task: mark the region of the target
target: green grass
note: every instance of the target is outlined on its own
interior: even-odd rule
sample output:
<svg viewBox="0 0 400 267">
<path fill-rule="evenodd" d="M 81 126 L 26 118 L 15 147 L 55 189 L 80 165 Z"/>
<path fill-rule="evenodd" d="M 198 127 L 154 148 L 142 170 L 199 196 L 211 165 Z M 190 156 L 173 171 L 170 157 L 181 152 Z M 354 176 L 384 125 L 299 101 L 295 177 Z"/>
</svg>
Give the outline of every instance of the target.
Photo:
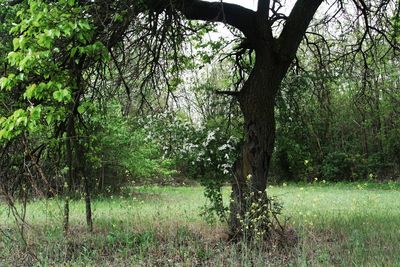
<svg viewBox="0 0 400 267">
<path fill-rule="evenodd" d="M 284 213 L 281 220 L 288 219 L 288 228 L 294 227 L 299 242 L 282 246 L 278 243 L 258 244 L 255 248 L 242 243 L 236 244 L 227 241 L 225 224 L 208 225 L 199 215 L 200 209 L 205 202 L 201 187 L 147 187 L 133 188 L 131 194 L 95 200 L 93 204 L 95 229 L 92 235 L 85 230 L 84 202 L 75 200 L 71 206 L 71 235 L 67 240 L 63 238 L 61 228 L 62 202 L 58 200 L 36 200 L 28 205 L 26 237 L 27 246 L 23 245 L 5 206 L 0 206 L 0 228 L 3 234 L 0 238 L 0 266 L 28 265 L 49 266 L 179 266 L 257 266 L 273 265 L 278 266 L 400 266 L 400 186 L 396 184 L 327 184 L 320 183 L 311 185 L 299 185 L 277 186 L 269 189 L 270 194 L 276 196 L 284 204 Z M 228 200 L 229 189 L 225 188 L 225 195 Z"/>
</svg>

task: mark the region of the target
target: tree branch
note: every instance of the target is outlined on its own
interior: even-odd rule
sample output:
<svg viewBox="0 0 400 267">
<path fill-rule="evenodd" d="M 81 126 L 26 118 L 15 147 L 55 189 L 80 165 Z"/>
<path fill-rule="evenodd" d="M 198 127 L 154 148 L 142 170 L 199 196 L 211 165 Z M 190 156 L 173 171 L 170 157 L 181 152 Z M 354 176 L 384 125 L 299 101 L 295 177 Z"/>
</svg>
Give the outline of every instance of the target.
<svg viewBox="0 0 400 267">
<path fill-rule="evenodd" d="M 284 64 L 284 67 L 287 68 L 290 64 L 294 58 L 297 50 L 309 25 L 317 10 L 323 0 L 298 0 L 292 10 L 289 16 L 282 32 L 278 40 L 281 58 Z"/>
<path fill-rule="evenodd" d="M 218 90 L 214 92 L 218 95 L 225 95 L 235 97 L 239 97 L 237 96 L 241 93 L 240 92 L 234 91 L 218 91 Z"/>
<path fill-rule="evenodd" d="M 268 19 L 269 12 L 270 0 L 258 0 L 257 13 L 262 14 L 260 15 L 266 19 Z"/>
<path fill-rule="evenodd" d="M 198 0 L 182 0 L 180 5 L 177 5 L 177 8 L 184 14 L 187 19 L 192 20 L 200 20 L 214 22 L 220 22 L 228 24 L 236 28 L 242 32 L 248 37 L 254 35 L 255 15 L 256 13 L 254 11 L 235 4 L 226 3 L 220 2 L 209 2 Z"/>
</svg>

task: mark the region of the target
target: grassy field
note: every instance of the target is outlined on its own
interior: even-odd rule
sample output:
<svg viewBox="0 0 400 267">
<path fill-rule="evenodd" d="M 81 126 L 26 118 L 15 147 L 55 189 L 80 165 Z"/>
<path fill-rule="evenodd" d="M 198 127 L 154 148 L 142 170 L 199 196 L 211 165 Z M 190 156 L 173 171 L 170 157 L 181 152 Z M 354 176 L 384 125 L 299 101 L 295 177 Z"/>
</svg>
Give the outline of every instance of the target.
<svg viewBox="0 0 400 267">
<path fill-rule="evenodd" d="M 28 205 L 26 240 L 27 246 L 24 246 L 14 229 L 12 217 L 8 216 L 8 208 L 0 205 L 0 266 L 19 266 L 23 265 L 52 266 L 267 266 L 400 266 L 400 187 L 397 183 L 380 185 L 368 183 L 346 184 L 327 184 L 319 183 L 310 185 L 283 185 L 270 188 L 271 194 L 277 197 L 284 205 L 284 212 L 282 220 L 288 219 L 288 225 L 295 230 L 298 242 L 286 242 L 284 246 L 279 242 L 266 244 L 247 245 L 240 243 L 231 243 L 227 241 L 226 228 L 224 224 L 209 225 L 199 216 L 200 210 L 205 201 L 201 187 L 145 187 L 133 188 L 130 194 L 95 200 L 93 204 L 95 228 L 93 234 L 87 233 L 84 223 L 84 204 L 81 200 L 73 202 L 71 213 L 71 235 L 67 240 L 62 237 L 61 224 L 62 202 L 56 200 L 34 201 Z M 225 195 L 228 200 L 229 189 L 225 188 Z"/>
</svg>

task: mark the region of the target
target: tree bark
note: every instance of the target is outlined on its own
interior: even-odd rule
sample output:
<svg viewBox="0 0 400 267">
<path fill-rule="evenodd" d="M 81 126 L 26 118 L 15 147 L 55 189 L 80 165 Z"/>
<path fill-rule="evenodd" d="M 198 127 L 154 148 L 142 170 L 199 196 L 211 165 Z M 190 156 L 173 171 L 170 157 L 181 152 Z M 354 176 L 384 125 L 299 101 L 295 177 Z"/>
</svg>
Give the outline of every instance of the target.
<svg viewBox="0 0 400 267">
<path fill-rule="evenodd" d="M 86 221 L 88 230 L 91 232 L 93 231 L 92 208 L 91 210 L 91 183 L 88 177 L 88 175 L 85 158 L 85 151 L 83 145 L 78 141 L 78 137 L 76 137 L 73 142 L 75 150 L 77 162 L 76 160 L 76 168 L 78 173 L 80 177 L 80 181 L 83 182 L 83 186 L 85 199 L 85 205 Z"/>
<path fill-rule="evenodd" d="M 91 233 L 93 230 L 93 222 L 92 215 L 91 202 L 91 198 L 90 191 L 91 189 L 89 181 L 87 177 L 84 177 L 85 196 L 85 200 L 86 216 L 86 221 L 88 229 Z"/>
<path fill-rule="evenodd" d="M 230 225 L 231 233 L 236 236 L 241 236 L 239 230 L 244 229 L 240 222 L 245 215 L 250 210 L 250 206 L 262 199 L 267 201 L 267 197 L 266 190 L 268 182 L 268 174 L 275 141 L 275 98 L 283 77 L 279 72 L 279 63 L 273 60 L 272 53 L 264 56 L 261 52 L 255 66 L 238 97 L 241 109 L 244 117 L 245 127 L 244 131 L 245 138 L 241 153 L 234 167 L 234 176 L 232 182 L 232 196 Z"/>
<path fill-rule="evenodd" d="M 73 191 L 74 174 L 73 165 L 73 152 L 72 141 L 74 130 L 74 118 L 71 116 L 68 120 L 67 124 L 65 145 L 66 147 L 66 162 L 68 170 L 68 175 L 64 185 L 64 191 L 63 189 L 64 197 L 64 205 L 63 224 L 64 236 L 67 237 L 69 230 L 69 216 L 70 210 L 69 206 L 70 202 L 70 198 Z"/>
</svg>

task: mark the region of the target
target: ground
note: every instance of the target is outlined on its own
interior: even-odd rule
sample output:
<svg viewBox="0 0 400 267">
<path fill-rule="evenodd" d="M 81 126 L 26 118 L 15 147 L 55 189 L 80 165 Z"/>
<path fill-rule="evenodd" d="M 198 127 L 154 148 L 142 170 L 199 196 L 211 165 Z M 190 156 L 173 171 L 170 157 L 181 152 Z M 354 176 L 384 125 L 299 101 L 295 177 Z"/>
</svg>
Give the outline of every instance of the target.
<svg viewBox="0 0 400 267">
<path fill-rule="evenodd" d="M 393 183 L 378 184 L 366 183 L 328 184 L 320 181 L 313 184 L 302 185 L 298 184 L 269 187 L 270 194 L 274 195 L 284 206 L 281 220 L 289 230 L 288 239 L 277 238 L 275 242 L 246 245 L 242 243 L 232 243 L 227 240 L 226 227 L 221 223 L 208 224 L 199 214 L 205 201 L 201 187 L 137 187 L 122 195 L 96 199 L 93 204 L 95 229 L 93 235 L 87 232 L 84 225 L 84 201 L 74 201 L 72 205 L 71 232 L 69 239 L 65 240 L 62 236 L 61 226 L 62 202 L 58 200 L 33 200 L 28 206 L 27 220 L 29 224 L 25 230 L 26 247 L 21 241 L 6 207 L 0 205 L 0 266 L 32 265 L 49 266 L 261 266 L 267 265 L 278 266 L 304 266 L 308 265 L 321 266 L 400 266 L 400 185 Z M 229 189 L 225 187 L 224 194 L 228 202 Z"/>
</svg>

